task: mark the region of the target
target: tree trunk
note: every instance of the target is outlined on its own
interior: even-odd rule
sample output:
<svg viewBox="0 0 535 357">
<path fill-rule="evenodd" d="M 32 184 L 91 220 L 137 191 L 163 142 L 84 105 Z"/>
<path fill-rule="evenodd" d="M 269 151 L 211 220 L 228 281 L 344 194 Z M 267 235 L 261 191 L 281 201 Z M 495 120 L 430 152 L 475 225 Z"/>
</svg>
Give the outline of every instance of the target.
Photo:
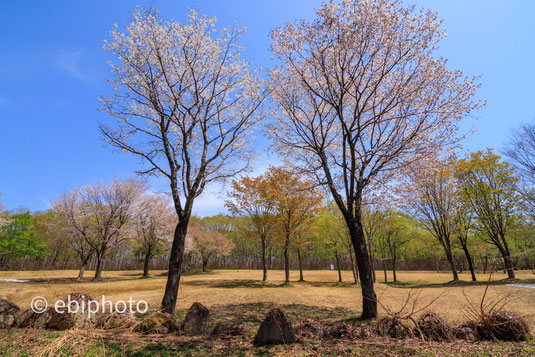
<svg viewBox="0 0 535 357">
<path fill-rule="evenodd" d="M 384 282 L 387 283 L 388 283 L 387 274 L 386 263 L 384 259 L 383 260 L 382 264 L 383 263 L 384 278 Z"/>
<path fill-rule="evenodd" d="M 395 255 L 393 255 L 392 260 L 393 277 L 393 282 L 397 282 L 396 265 L 396 259 Z"/>
<path fill-rule="evenodd" d="M 86 265 L 86 264 L 84 261 L 81 266 L 79 271 L 78 278 L 79 280 L 83 279 L 85 271 Z"/>
<path fill-rule="evenodd" d="M 449 262 L 453 277 L 453 281 L 457 281 L 459 280 L 456 268 L 451 252 L 451 250 L 445 247 L 447 246 L 443 245 L 445 250 L 447 260 Z"/>
<path fill-rule="evenodd" d="M 266 246 L 265 237 L 261 237 L 261 250 L 262 250 L 261 254 L 262 266 L 263 272 L 263 276 L 262 281 L 267 281 L 267 273 L 266 254 Z"/>
<path fill-rule="evenodd" d="M 162 302 L 162 312 L 173 314 L 175 310 L 181 274 L 181 269 L 183 261 L 185 238 L 186 238 L 189 215 L 181 218 L 175 229 L 173 241 L 170 255 L 168 275 L 164 296 Z"/>
<path fill-rule="evenodd" d="M 303 275 L 302 262 L 300 251 L 300 250 L 297 251 L 299 267 L 300 275 L 299 281 L 304 281 Z"/>
<path fill-rule="evenodd" d="M 467 262 L 471 273 L 472 281 L 477 281 L 475 274 L 474 268 L 473 266 L 473 262 L 467 246 L 465 245 L 467 244 L 462 244 L 463 251 L 464 251 Z"/>
<path fill-rule="evenodd" d="M 374 250 L 373 242 L 370 240 L 368 243 L 369 250 L 368 252 L 370 260 L 370 264 L 372 272 L 372 280 L 374 284 L 376 281 L 375 263 Z"/>
<path fill-rule="evenodd" d="M 337 266 L 338 274 L 338 282 L 342 282 L 342 277 L 341 273 L 339 257 L 337 251 L 335 251 L 335 257 Z"/>
<path fill-rule="evenodd" d="M 146 254 L 145 256 L 143 272 L 143 277 L 146 278 L 148 277 L 149 273 L 149 265 L 151 253 L 150 249 L 149 249 Z"/>
<path fill-rule="evenodd" d="M 284 248 L 284 258 L 285 278 L 285 284 L 290 284 L 290 280 L 289 269 L 290 271 L 289 264 L 289 258 L 288 253 L 289 241 L 289 237 L 286 237 L 286 240 Z"/>
<path fill-rule="evenodd" d="M 502 237 L 503 246 L 496 244 L 499 250 L 502 255 L 504 261 L 505 269 L 507 270 L 508 278 L 514 279 L 515 278 L 514 265 L 513 265 L 508 246 L 506 242 L 504 237 Z"/>
<path fill-rule="evenodd" d="M 355 252 L 355 257 L 357 262 L 358 270 L 360 277 L 361 286 L 363 301 L 363 310 L 361 316 L 362 319 L 369 319 L 377 317 L 377 298 L 374 289 L 372 275 L 372 271 L 369 258 L 364 234 L 361 219 L 360 205 L 356 206 L 357 211 L 353 220 L 349 220 L 348 224 L 348 228 Z"/>
<path fill-rule="evenodd" d="M 353 256 L 352 251 L 350 251 L 349 257 L 351 264 L 352 271 L 354 280 L 354 284 L 357 284 L 358 282 L 358 278 L 356 268 L 356 264 L 355 264 Z"/>
<path fill-rule="evenodd" d="M 101 279 L 102 275 L 102 271 L 104 266 L 105 254 L 105 252 L 103 252 L 99 255 L 97 255 L 97 262 L 95 272 L 94 279 Z"/>
<path fill-rule="evenodd" d="M 202 259 L 202 270 L 204 274 L 206 271 L 208 261 L 208 257 L 204 258 L 203 256 Z"/>
</svg>

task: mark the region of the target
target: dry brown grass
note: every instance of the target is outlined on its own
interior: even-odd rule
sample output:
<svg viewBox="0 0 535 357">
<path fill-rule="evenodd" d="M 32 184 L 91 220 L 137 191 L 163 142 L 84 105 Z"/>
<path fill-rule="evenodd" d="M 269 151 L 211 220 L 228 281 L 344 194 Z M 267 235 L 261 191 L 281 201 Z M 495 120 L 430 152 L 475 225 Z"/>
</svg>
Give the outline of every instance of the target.
<svg viewBox="0 0 535 357">
<path fill-rule="evenodd" d="M 351 284 L 351 271 L 342 272 L 345 283 L 336 283 L 338 274 L 334 271 L 304 271 L 305 283 L 293 282 L 289 288 L 280 286 L 284 281 L 283 271 L 270 271 L 268 283 L 260 283 L 261 271 L 249 270 L 217 270 L 210 273 L 183 277 L 179 293 L 178 309 L 185 309 L 197 301 L 208 307 L 224 304 L 271 303 L 276 305 L 299 304 L 328 308 L 341 307 L 351 310 L 358 316 L 361 305 L 360 287 Z M 113 301 L 121 299 L 127 300 L 130 296 L 135 300 L 146 300 L 151 311 L 157 310 L 161 301 L 166 279 L 163 271 L 152 271 L 152 279 L 139 279 L 141 273 L 137 271 L 108 271 L 103 273 L 104 280 L 98 281 L 85 280 L 81 282 L 65 280 L 76 276 L 77 272 L 72 270 L 62 271 L 0 271 L 0 278 L 30 279 L 35 281 L 27 283 L 14 283 L 0 282 L 0 298 L 6 298 L 27 309 L 32 298 L 36 296 L 42 296 L 53 302 L 63 297 L 69 292 L 78 291 L 89 293 L 97 299 L 102 295 Z M 378 272 L 379 282 L 376 286 L 377 294 L 383 306 L 394 310 L 400 307 L 410 290 L 411 283 L 420 285 L 419 299 L 423 305 L 437 299 L 429 309 L 438 313 L 452 323 L 464 321 L 467 304 L 465 295 L 477 301 L 484 292 L 485 285 L 451 286 L 435 285 L 429 288 L 421 284 L 442 284 L 451 280 L 449 273 L 423 272 L 398 272 L 398 280 L 409 285 L 389 286 L 381 283 L 382 272 Z M 491 285 L 489 289 L 488 296 L 505 296 L 511 294 L 515 295 L 508 309 L 528 316 L 528 320 L 533 327 L 535 312 L 535 289 L 516 288 L 503 285 Z M 534 279 L 532 272 L 517 272 L 518 279 Z M 291 271 L 291 279 L 295 282 L 298 278 L 298 271 Z M 462 273 L 460 279 L 469 283 L 469 274 Z M 479 281 L 487 280 L 489 275 L 478 274 Z M 501 279 L 505 277 L 498 273 L 494 279 Z M 93 276 L 89 270 L 87 277 Z M 380 314 L 385 314 L 384 310 L 380 309 Z"/>
</svg>

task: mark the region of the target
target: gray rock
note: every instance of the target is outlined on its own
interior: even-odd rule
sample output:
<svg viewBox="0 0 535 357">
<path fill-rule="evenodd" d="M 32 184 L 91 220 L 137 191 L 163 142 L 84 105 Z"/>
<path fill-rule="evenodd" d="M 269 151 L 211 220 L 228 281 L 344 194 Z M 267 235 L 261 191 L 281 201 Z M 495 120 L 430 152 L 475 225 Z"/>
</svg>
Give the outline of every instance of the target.
<svg viewBox="0 0 535 357">
<path fill-rule="evenodd" d="M 183 323 L 181 329 L 184 333 L 189 334 L 198 335 L 207 333 L 207 328 L 210 316 L 210 312 L 206 307 L 196 301 L 190 308 L 187 313 Z"/>
<path fill-rule="evenodd" d="M 154 313 L 156 314 L 151 315 L 146 318 L 142 322 L 138 324 L 134 327 L 134 331 L 146 334 L 159 333 L 168 333 L 178 331 L 179 327 L 177 322 L 175 318 L 169 314 L 161 312 Z"/>
<path fill-rule="evenodd" d="M 37 313 L 30 309 L 26 310 L 20 314 L 19 318 L 18 327 L 23 328 L 45 328 L 46 324 L 49 320 L 54 309 L 50 307 L 42 313 Z"/>
<path fill-rule="evenodd" d="M 15 304 L 3 299 L 0 299 L 0 328 L 9 328 L 14 326 L 17 322 L 18 317 L 20 313 L 20 308 Z"/>
<path fill-rule="evenodd" d="M 378 321 L 377 326 L 377 333 L 382 336 L 387 336 L 392 338 L 401 339 L 408 337 L 412 334 L 408 327 L 404 325 L 401 321 L 396 318 L 392 317 L 385 317 Z"/>
<path fill-rule="evenodd" d="M 274 309 L 269 311 L 261 325 L 253 341 L 253 345 L 258 346 L 263 346 L 269 344 L 287 344 L 296 342 L 296 336 L 291 324 L 287 319 L 282 310 L 278 309 Z"/>
</svg>

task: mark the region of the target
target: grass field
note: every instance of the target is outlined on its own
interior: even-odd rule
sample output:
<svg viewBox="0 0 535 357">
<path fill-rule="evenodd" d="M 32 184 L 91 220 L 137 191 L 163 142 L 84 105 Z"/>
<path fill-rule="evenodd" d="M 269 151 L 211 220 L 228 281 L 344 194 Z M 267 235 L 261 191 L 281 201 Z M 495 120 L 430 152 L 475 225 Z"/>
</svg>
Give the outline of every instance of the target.
<svg viewBox="0 0 535 357">
<path fill-rule="evenodd" d="M 269 282 L 260 282 L 261 272 L 252 270 L 218 270 L 207 273 L 182 277 L 177 307 L 179 316 L 183 316 L 186 309 L 197 301 L 208 307 L 215 318 L 242 320 L 248 320 L 253 326 L 258 326 L 264 314 L 272 307 L 282 307 L 291 318 L 305 317 L 328 321 L 356 316 L 360 314 L 361 302 L 360 286 L 351 284 L 351 271 L 343 272 L 344 283 L 337 283 L 337 273 L 332 271 L 304 271 L 305 282 L 297 282 L 298 272 L 291 271 L 292 286 L 283 286 L 283 271 L 269 271 Z M 0 279 L 29 279 L 26 283 L 0 282 L 0 297 L 14 302 L 23 308 L 28 308 L 33 297 L 42 295 L 51 303 L 71 292 L 85 292 L 100 300 L 102 294 L 109 300 L 144 300 L 148 303 L 150 312 L 159 308 L 166 280 L 165 271 L 152 271 L 149 279 L 141 279 L 139 271 L 114 271 L 104 272 L 102 281 L 93 281 L 89 278 L 82 281 L 75 281 L 77 271 L 1 271 Z M 471 284 L 469 274 L 460 274 L 461 281 L 453 284 L 449 273 L 423 272 L 398 272 L 398 285 L 387 285 L 382 283 L 382 272 L 378 272 L 379 282 L 375 285 L 380 304 L 379 315 L 385 315 L 384 307 L 395 310 L 399 308 L 409 293 L 418 294 L 418 306 L 424 306 L 433 301 L 429 309 L 439 313 L 452 323 L 458 323 L 466 320 L 467 297 L 478 304 L 487 285 L 482 283 L 489 280 L 489 275 L 478 274 L 479 284 Z M 504 273 L 493 275 L 488 294 L 489 299 L 509 298 L 508 309 L 526 316 L 531 326 L 535 326 L 535 289 L 505 286 Z M 524 355 L 523 350 L 519 353 L 514 345 L 490 344 L 490 354 L 508 354 L 511 347 L 511 354 Z M 535 276 L 530 272 L 517 272 L 518 282 L 535 283 Z M 394 352 L 403 345 L 393 344 Z M 19 337 L 24 338 L 24 332 L 19 332 Z M 293 351 L 306 354 L 311 351 Z M 494 350 L 504 346 L 505 350 Z M 2 335 L 3 340 L 11 337 Z M 248 347 L 251 341 L 244 341 Z M 440 344 L 446 350 L 450 347 Z M 90 270 L 86 276 L 91 277 Z"/>
<path fill-rule="evenodd" d="M 344 307 L 356 315 L 360 312 L 362 300 L 359 286 L 350 283 L 352 278 L 350 271 L 343 272 L 344 283 L 337 283 L 337 273 L 330 271 L 304 271 L 305 282 L 297 282 L 299 272 L 291 271 L 292 284 L 288 287 L 282 286 L 283 278 L 283 271 L 269 271 L 268 282 L 260 282 L 261 272 L 252 270 L 217 270 L 209 273 L 183 277 L 179 293 L 178 309 L 185 309 L 197 301 L 208 307 L 229 303 L 238 304 L 250 303 L 299 304 L 329 308 Z M 108 271 L 103 273 L 103 280 L 99 281 L 85 280 L 81 282 L 67 280 L 77 276 L 77 271 L 0 271 L 0 279 L 9 278 L 31 280 L 26 283 L 0 282 L 0 298 L 5 298 L 14 302 L 24 308 L 28 308 L 33 296 L 43 296 L 49 301 L 55 301 L 74 291 L 86 292 L 95 297 L 105 296 L 112 301 L 120 299 L 126 300 L 130 297 L 137 301 L 142 299 L 148 302 L 150 310 L 158 310 L 166 281 L 165 272 L 153 271 L 149 279 L 140 279 L 140 271 Z M 449 273 L 423 272 L 411 272 L 398 272 L 399 285 L 386 285 L 381 282 L 382 273 L 378 272 L 379 282 L 376 286 L 377 295 L 382 305 L 389 308 L 397 309 L 411 290 L 416 290 L 420 293 L 419 300 L 422 305 L 437 299 L 431 308 L 453 322 L 458 322 L 464 319 L 464 310 L 467 305 L 465 294 L 476 302 L 480 300 L 486 284 L 472 285 L 468 274 L 460 274 L 461 283 L 449 285 L 451 278 Z M 501 283 L 489 287 L 489 297 L 511 296 L 510 308 L 527 315 L 535 322 L 535 289 L 520 288 L 507 286 Z M 524 281 L 534 280 L 535 276 L 530 272 L 517 272 L 518 279 Z M 478 280 L 482 283 L 488 281 L 489 275 L 478 274 Z M 492 277 L 495 282 L 504 278 L 504 274 L 498 273 Z M 88 271 L 86 276 L 90 277 L 92 272 Z"/>
</svg>

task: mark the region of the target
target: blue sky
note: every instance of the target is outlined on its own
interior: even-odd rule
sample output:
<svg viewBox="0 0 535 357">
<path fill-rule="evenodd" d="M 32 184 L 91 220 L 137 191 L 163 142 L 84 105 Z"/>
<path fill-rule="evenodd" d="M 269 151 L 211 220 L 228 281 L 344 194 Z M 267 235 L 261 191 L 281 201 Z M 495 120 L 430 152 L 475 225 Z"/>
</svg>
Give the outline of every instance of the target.
<svg viewBox="0 0 535 357">
<path fill-rule="evenodd" d="M 2 42 L 0 49 L 0 189 L 3 194 L 2 200 L 8 209 L 23 208 L 42 211 L 60 193 L 81 185 L 131 175 L 139 163 L 131 156 L 117 154 L 104 147 L 99 137 L 96 121 L 105 119 L 104 114 L 98 111 L 98 97 L 109 92 L 106 55 L 100 46 L 114 24 L 126 24 L 135 5 L 157 7 L 164 18 L 185 20 L 189 7 L 218 19 L 219 25 L 230 25 L 234 21 L 249 29 L 243 40 L 246 56 L 254 66 L 271 67 L 269 29 L 295 19 L 312 17 L 321 2 L 315 0 L 227 1 L 116 1 L 2 1 L 0 5 L 0 31 Z M 480 120 L 469 118 L 463 123 L 463 130 L 476 129 L 476 133 L 465 141 L 465 148 L 472 151 L 490 147 L 501 149 L 512 127 L 535 118 L 535 1 L 465 0 L 416 0 L 404 2 L 437 10 L 449 35 L 441 44 L 439 55 L 446 57 L 450 68 L 459 69 L 470 75 L 482 75 L 478 98 L 487 101 L 487 106 L 475 114 Z M 221 190 L 215 187 L 196 203 L 196 213 L 204 215 L 222 211 L 222 198 L 213 192 Z M 153 180 L 153 189 L 165 189 L 165 180 Z M 261 171 L 270 162 L 266 159 L 256 170 Z"/>
</svg>

